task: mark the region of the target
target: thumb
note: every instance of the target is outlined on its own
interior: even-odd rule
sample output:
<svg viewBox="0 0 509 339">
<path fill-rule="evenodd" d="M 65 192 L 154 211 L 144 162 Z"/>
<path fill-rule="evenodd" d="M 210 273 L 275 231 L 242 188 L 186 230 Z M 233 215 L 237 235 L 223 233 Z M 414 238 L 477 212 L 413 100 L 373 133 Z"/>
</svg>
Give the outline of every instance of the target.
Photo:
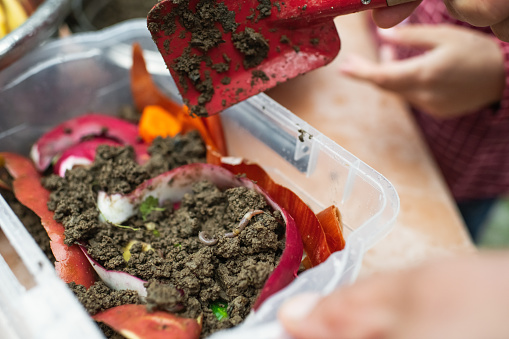
<svg viewBox="0 0 509 339">
<path fill-rule="evenodd" d="M 474 26 L 482 27 L 489 26 L 499 23 L 505 20 L 509 17 L 509 7 L 507 4 L 507 0 L 474 1 L 462 0 L 443 0 L 446 6 L 451 14 L 460 20 L 467 22 Z"/>
<path fill-rule="evenodd" d="M 373 9 L 372 14 L 373 20 L 377 26 L 383 28 L 387 28 L 392 27 L 398 24 L 408 17 L 415 9 L 419 5 L 421 1 L 414 1 L 416 2 L 405 3 L 395 6 L 385 7 Z"/>
<path fill-rule="evenodd" d="M 378 33 L 381 39 L 385 42 L 398 45 L 423 49 L 428 50 L 436 47 L 442 44 L 448 35 L 448 31 L 441 26 L 433 25 L 427 25 L 414 24 L 388 29 L 379 29 Z"/>
<path fill-rule="evenodd" d="M 348 56 L 340 66 L 340 71 L 345 74 L 356 79 L 368 81 L 382 88 L 393 91 L 401 92 L 410 88 L 415 82 L 418 73 L 422 65 L 422 58 L 416 57 L 404 60 L 397 60 L 379 64 L 357 56 Z"/>
<path fill-rule="evenodd" d="M 316 312 L 315 309 L 321 298 L 320 295 L 313 293 L 306 293 L 292 298 L 283 304 L 278 313 L 278 318 L 287 332 L 294 338 L 301 339 L 308 339 L 327 338 L 327 334 L 317 332 L 324 332 L 324 329 L 319 322 L 310 321 L 311 315 Z"/>
</svg>

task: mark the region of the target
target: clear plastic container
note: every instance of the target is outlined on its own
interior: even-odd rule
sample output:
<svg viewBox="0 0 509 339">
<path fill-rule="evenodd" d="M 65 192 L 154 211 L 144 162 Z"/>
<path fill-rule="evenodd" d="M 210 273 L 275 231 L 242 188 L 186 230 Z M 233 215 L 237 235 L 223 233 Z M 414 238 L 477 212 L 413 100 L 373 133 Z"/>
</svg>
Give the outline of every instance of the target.
<svg viewBox="0 0 509 339">
<path fill-rule="evenodd" d="M 354 281 L 360 268 L 363 255 L 372 246 L 390 232 L 399 210 L 399 198 L 393 186 L 380 174 L 264 94 L 260 94 L 230 108 L 222 113 L 229 152 L 232 157 L 243 157 L 259 164 L 279 183 L 293 189 L 316 213 L 333 204 L 341 210 L 348 244 L 343 251 L 335 253 L 324 263 L 304 273 L 285 289 L 268 300 L 259 310 L 235 329 L 216 333 L 212 338 L 275 338 L 284 337 L 275 315 L 280 302 L 294 294 L 309 291 L 327 294 L 337 287 Z M 129 85 L 129 71 L 131 64 L 131 44 L 138 41 L 145 50 L 148 68 L 161 88 L 169 95 L 179 100 L 176 88 L 145 26 L 145 20 L 131 20 L 102 31 L 81 34 L 49 43 L 15 63 L 0 74 L 0 150 L 27 154 L 32 143 L 43 133 L 56 124 L 74 116 L 88 112 L 116 113 L 118 108 L 132 103 Z M 0 256 L 0 333 L 8 333 L 21 338 L 100 338 L 101 334 L 62 281 L 58 279 L 49 262 L 0 196 L 0 227 L 30 273 L 32 283 L 27 286 L 21 283 Z"/>
</svg>

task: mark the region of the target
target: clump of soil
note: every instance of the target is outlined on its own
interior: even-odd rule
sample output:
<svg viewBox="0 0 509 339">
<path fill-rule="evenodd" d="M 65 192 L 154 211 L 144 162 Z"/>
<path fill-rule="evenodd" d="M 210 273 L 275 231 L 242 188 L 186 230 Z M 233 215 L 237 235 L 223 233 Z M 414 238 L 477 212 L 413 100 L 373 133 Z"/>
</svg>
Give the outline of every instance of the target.
<svg viewBox="0 0 509 339">
<path fill-rule="evenodd" d="M 113 307 L 128 304 L 137 304 L 141 303 L 140 297 L 138 296 L 137 292 L 129 290 L 116 291 L 111 289 L 102 281 L 98 281 L 87 290 L 84 286 L 78 285 L 73 282 L 69 283 L 68 285 L 77 297 L 80 302 L 85 308 L 90 315 L 94 315 L 100 312 Z"/>
<path fill-rule="evenodd" d="M 271 14 L 272 8 L 272 4 L 270 0 L 258 0 L 259 4 L 257 7 L 258 12 L 259 10 L 259 15 L 257 19 L 257 20 L 265 18 L 270 16 Z"/>
<path fill-rule="evenodd" d="M 237 34 L 232 34 L 232 39 L 234 46 L 246 57 L 243 61 L 243 65 L 245 69 L 249 69 L 257 66 L 267 57 L 269 50 L 269 45 L 267 40 L 263 36 L 263 35 L 257 32 L 253 29 L 247 26 L 244 31 Z"/>
<path fill-rule="evenodd" d="M 45 186 L 52 191 L 48 207 L 55 212 L 55 219 L 63 223 L 65 229 L 66 243 L 85 242 L 90 255 L 107 269 L 123 271 L 147 281 L 147 296 L 146 301 L 148 310 L 166 310 L 191 319 L 203 315 L 203 338 L 216 331 L 237 325 L 247 316 L 267 278 L 277 265 L 284 246 L 284 226 L 281 215 L 270 208 L 261 194 L 244 187 L 236 187 L 222 191 L 209 181 L 194 182 L 191 193 L 186 194 L 178 205 L 161 202 L 153 209 L 140 209 L 136 215 L 120 225 L 100 221 L 95 203 L 98 190 L 110 193 L 129 193 L 140 183 L 165 171 L 191 161 L 203 162 L 205 155 L 203 143 L 191 133 L 171 139 L 158 139 L 150 149 L 152 157 L 148 164 L 140 166 L 135 163 L 133 151 L 128 147 L 100 146 L 94 164 L 88 168 L 81 167 L 68 171 L 64 179 L 53 175 L 44 180 Z M 115 305 L 140 302 L 133 293 L 110 291 L 103 283 L 98 283 L 86 292 L 83 287 L 71 286 L 91 314 Z M 232 232 L 247 213 L 254 210 L 264 211 L 251 217 L 248 224 L 237 236 L 229 237 L 224 235 Z M 225 305 L 228 318 L 220 320 L 215 313 L 216 304 Z M 216 243 L 212 245 L 203 239 L 205 235 L 205 240 L 216 239 Z"/>
<path fill-rule="evenodd" d="M 253 87 L 257 80 L 261 80 L 262 82 L 266 82 L 270 80 L 266 73 L 260 70 L 256 70 L 252 72 L 252 79 L 251 84 Z"/>
</svg>

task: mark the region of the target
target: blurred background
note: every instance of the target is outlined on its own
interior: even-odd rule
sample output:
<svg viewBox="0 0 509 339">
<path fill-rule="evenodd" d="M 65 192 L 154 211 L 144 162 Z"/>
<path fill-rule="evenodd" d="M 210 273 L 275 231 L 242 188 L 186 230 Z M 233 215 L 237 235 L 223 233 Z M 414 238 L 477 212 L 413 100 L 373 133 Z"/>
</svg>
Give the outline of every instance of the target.
<svg viewBox="0 0 509 339">
<path fill-rule="evenodd" d="M 509 224 L 509 199 L 505 198 L 500 200 L 494 207 L 489 216 L 483 233 L 479 245 L 484 248 L 492 248 L 496 249 L 501 248 L 509 248 L 509 227 L 506 226 Z"/>
</svg>

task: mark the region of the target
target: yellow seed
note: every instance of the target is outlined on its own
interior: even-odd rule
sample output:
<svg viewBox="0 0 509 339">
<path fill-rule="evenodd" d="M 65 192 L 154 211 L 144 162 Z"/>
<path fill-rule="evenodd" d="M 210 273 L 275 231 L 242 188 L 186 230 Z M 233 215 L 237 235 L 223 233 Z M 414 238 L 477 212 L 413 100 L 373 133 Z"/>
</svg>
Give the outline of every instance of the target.
<svg viewBox="0 0 509 339">
<path fill-rule="evenodd" d="M 123 257 L 126 262 L 128 262 L 130 259 L 131 258 L 131 254 L 130 250 L 134 244 L 139 243 L 139 241 L 137 240 L 131 240 L 123 249 Z M 142 251 L 145 252 L 150 251 L 148 250 L 153 250 L 152 246 L 149 244 L 142 242 Z"/>
</svg>

